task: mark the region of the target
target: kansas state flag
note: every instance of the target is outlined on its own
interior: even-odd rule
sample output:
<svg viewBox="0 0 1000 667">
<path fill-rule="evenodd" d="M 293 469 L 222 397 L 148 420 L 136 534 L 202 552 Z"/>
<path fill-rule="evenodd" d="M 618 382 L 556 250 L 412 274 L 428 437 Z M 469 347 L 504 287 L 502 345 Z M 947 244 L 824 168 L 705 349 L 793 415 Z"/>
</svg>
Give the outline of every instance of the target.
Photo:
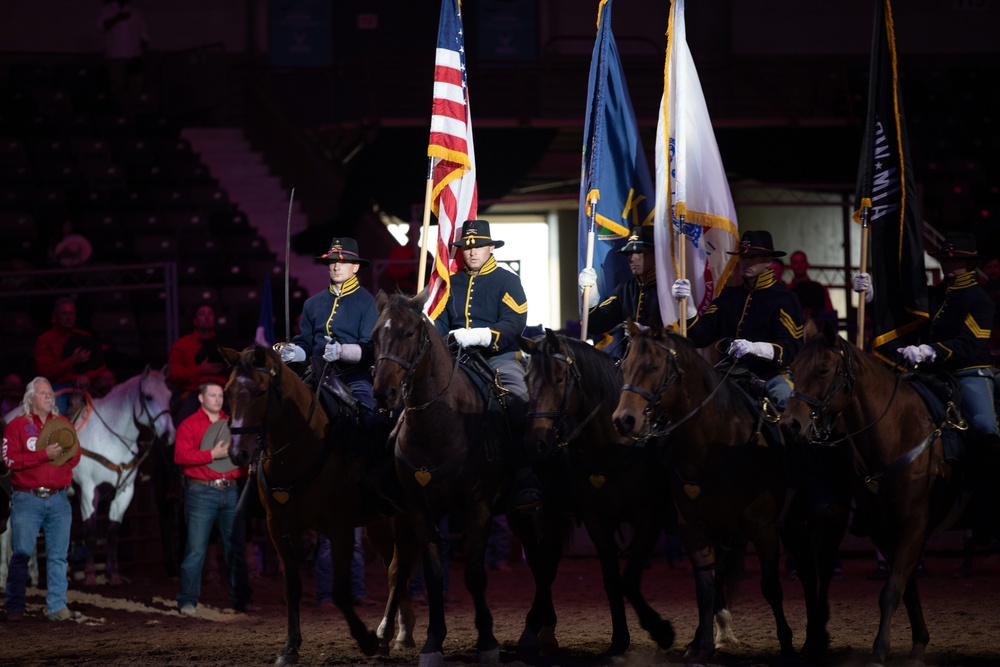
<svg viewBox="0 0 1000 667">
<path fill-rule="evenodd" d="M 610 295 L 619 283 L 631 277 L 626 257 L 618 251 L 623 247 L 631 227 L 651 223 L 655 194 L 645 154 L 641 144 L 634 112 L 611 27 L 611 0 L 603 0 L 599 8 L 597 36 L 590 69 L 583 149 L 579 217 L 578 248 L 578 270 L 586 266 L 587 239 L 591 222 L 590 200 L 597 199 L 593 214 L 597 235 L 594 247 L 593 265 L 598 275 L 597 287 L 602 299 Z"/>
</svg>

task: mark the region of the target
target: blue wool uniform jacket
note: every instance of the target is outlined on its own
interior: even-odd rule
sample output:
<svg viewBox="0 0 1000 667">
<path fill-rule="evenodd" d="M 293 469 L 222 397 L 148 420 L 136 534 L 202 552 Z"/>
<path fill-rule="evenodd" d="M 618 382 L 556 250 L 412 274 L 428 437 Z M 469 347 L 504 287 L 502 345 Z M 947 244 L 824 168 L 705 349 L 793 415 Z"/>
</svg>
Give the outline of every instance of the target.
<svg viewBox="0 0 1000 667">
<path fill-rule="evenodd" d="M 489 327 L 492 333 L 492 339 L 485 356 L 489 357 L 518 350 L 517 342 L 527 323 L 527 301 L 519 276 L 498 266 L 495 257 L 491 256 L 476 275 L 463 270 L 450 276 L 450 292 L 444 309 L 434 322 L 441 335 L 446 337 L 452 329 Z"/>
<path fill-rule="evenodd" d="M 656 284 L 655 270 L 650 270 L 641 280 L 637 277 L 620 283 L 611 295 L 590 311 L 588 318 L 588 330 L 598 335 L 605 334 L 628 318 L 641 325 L 648 326 L 654 322 L 662 327 Z"/>
<path fill-rule="evenodd" d="M 690 340 L 698 347 L 704 347 L 721 338 L 744 339 L 754 342 L 770 342 L 774 349 L 773 360 L 768 360 L 752 355 L 745 355 L 740 361 L 750 370 L 763 379 L 769 379 L 780 373 L 790 363 L 801 346 L 803 338 L 803 322 L 798 298 L 784 285 L 776 281 L 773 271 L 768 269 L 750 285 L 726 287 L 702 315 L 689 320 L 687 333 Z"/>
<path fill-rule="evenodd" d="M 992 356 L 989 351 L 989 339 L 996 306 L 976 280 L 975 274 L 970 272 L 958 276 L 952 285 L 940 284 L 931 288 L 929 296 L 932 319 L 921 328 L 921 340 L 929 344 L 936 352 L 934 367 L 953 372 L 972 368 L 989 367 L 992 363 Z"/>
<path fill-rule="evenodd" d="M 330 336 L 333 342 L 361 344 L 362 358 L 357 367 L 370 366 L 373 361 L 373 347 L 371 343 L 371 335 L 378 318 L 374 297 L 360 285 L 356 276 L 352 276 L 344 285 L 339 296 L 333 292 L 332 287 L 307 299 L 304 304 L 300 326 L 301 333 L 293 337 L 293 342 L 304 348 L 309 356 L 323 356 L 327 342 L 324 336 Z"/>
</svg>

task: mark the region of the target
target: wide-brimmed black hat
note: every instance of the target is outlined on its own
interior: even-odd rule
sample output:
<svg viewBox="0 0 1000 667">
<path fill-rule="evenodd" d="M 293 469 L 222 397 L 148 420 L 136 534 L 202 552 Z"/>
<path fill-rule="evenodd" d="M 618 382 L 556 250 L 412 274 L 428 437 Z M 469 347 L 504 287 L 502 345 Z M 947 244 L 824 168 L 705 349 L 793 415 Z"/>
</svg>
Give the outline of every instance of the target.
<svg viewBox="0 0 1000 667">
<path fill-rule="evenodd" d="M 462 234 L 460 239 L 449 244 L 455 247 L 471 247 L 491 245 L 497 248 L 504 246 L 504 241 L 492 239 L 490 231 L 490 223 L 485 220 L 468 220 L 463 223 L 462 230 Z"/>
<path fill-rule="evenodd" d="M 942 247 L 934 252 L 928 253 L 933 257 L 939 259 L 978 259 L 981 257 L 977 252 L 977 248 L 975 236 L 971 233 L 959 232 L 950 232 L 946 234 Z"/>
<path fill-rule="evenodd" d="M 787 254 L 782 251 L 775 251 L 771 234 L 767 231 L 747 231 L 743 233 L 740 244 L 734 252 L 727 252 L 727 254 L 743 257 L 782 257 Z"/>
<path fill-rule="evenodd" d="M 369 260 L 360 257 L 358 251 L 358 244 L 354 239 L 346 237 L 335 237 L 331 242 L 329 249 L 323 254 L 315 258 L 318 262 L 326 264 L 334 262 L 346 262 L 357 263 L 361 265 L 369 265 Z"/>
<path fill-rule="evenodd" d="M 649 225 L 632 227 L 626 245 L 619 251 L 625 254 L 630 254 L 654 250 L 654 232 L 653 227 Z"/>
</svg>

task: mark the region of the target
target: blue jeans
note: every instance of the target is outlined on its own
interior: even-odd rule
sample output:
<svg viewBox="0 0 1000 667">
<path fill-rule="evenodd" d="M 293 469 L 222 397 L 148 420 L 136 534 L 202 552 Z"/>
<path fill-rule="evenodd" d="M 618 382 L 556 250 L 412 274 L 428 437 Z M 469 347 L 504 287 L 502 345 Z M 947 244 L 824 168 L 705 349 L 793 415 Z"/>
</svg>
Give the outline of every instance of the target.
<svg viewBox="0 0 1000 667">
<path fill-rule="evenodd" d="M 994 381 L 992 373 L 987 369 L 971 369 L 954 374 L 961 386 L 961 411 L 969 423 L 970 429 L 975 435 L 996 435 L 998 431 L 997 422 L 994 406 Z"/>
<path fill-rule="evenodd" d="M 318 602 L 332 600 L 333 584 L 332 557 L 330 540 L 325 535 L 319 535 L 315 568 L 316 586 L 316 596 Z M 363 545 L 363 527 L 355 527 L 354 532 L 354 551 L 350 571 L 350 591 L 352 600 L 356 600 L 366 597 L 365 564 Z"/>
<path fill-rule="evenodd" d="M 776 408 L 780 411 L 784 409 L 792 391 L 792 387 L 786 374 L 779 374 L 766 381 L 765 386 L 768 396 Z"/>
<path fill-rule="evenodd" d="M 234 485 L 224 489 L 218 489 L 186 480 L 184 516 L 187 528 L 187 539 L 185 553 L 181 566 L 181 590 L 177 598 L 179 608 L 187 604 L 196 605 L 200 595 L 202 570 L 213 525 L 218 527 L 221 542 L 223 546 L 225 563 L 229 571 L 230 599 L 233 606 L 239 610 L 249 603 L 251 594 L 246 559 L 246 535 L 245 520 L 236 518 L 236 507 L 238 500 L 238 486 Z"/>
<path fill-rule="evenodd" d="M 10 518 L 12 553 L 6 585 L 6 608 L 8 612 L 25 610 L 25 592 L 28 576 L 28 562 L 36 547 L 39 530 L 44 533 L 46 550 L 46 614 L 55 613 L 67 607 L 67 573 L 72 513 L 65 489 L 45 499 L 26 492 L 13 491 L 11 501 L 11 514 Z"/>
</svg>

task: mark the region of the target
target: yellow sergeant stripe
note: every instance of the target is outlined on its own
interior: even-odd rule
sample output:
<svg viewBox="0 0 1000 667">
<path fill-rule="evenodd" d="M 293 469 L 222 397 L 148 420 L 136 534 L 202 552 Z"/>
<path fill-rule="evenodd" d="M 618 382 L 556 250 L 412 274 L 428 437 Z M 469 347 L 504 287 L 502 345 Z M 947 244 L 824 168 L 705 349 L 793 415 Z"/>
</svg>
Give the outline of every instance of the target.
<svg viewBox="0 0 1000 667">
<path fill-rule="evenodd" d="M 518 304 L 509 293 L 505 293 L 504 297 L 502 298 L 502 302 L 512 309 L 515 312 L 519 314 L 523 314 L 527 312 L 528 306 L 527 300 L 522 304 Z"/>
<path fill-rule="evenodd" d="M 988 339 L 991 333 L 989 329 L 984 329 L 977 324 L 971 313 L 966 316 L 964 323 L 976 338 L 984 339 Z"/>
<path fill-rule="evenodd" d="M 792 317 L 782 309 L 779 309 L 779 321 L 789 332 L 796 339 L 803 337 L 803 327 L 796 325 Z"/>
</svg>

